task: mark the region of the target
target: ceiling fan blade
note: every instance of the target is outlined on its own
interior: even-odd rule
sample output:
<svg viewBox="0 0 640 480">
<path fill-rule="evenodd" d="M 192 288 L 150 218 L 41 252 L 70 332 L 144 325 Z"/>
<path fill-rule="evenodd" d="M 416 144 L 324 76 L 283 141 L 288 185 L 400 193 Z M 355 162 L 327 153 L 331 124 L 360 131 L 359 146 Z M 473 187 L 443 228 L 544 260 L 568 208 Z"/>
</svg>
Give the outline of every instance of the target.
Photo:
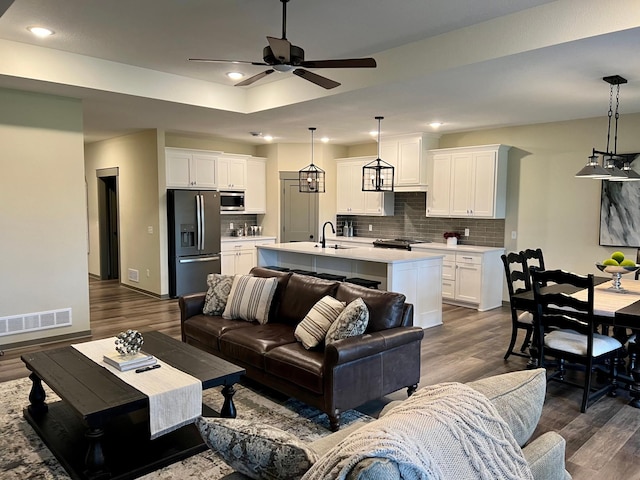
<svg viewBox="0 0 640 480">
<path fill-rule="evenodd" d="M 340 83 L 319 75 L 303 69 L 297 69 L 293 70 L 293 74 L 320 86 L 326 89 L 331 89 L 341 85 Z"/>
<path fill-rule="evenodd" d="M 274 70 L 273 69 L 269 69 L 264 71 L 238 83 L 234 85 L 237 86 L 246 86 L 250 85 L 264 77 L 274 72 Z"/>
<path fill-rule="evenodd" d="M 188 58 L 189 61 L 201 62 L 212 63 L 220 63 L 243 64 L 247 64 L 261 66 L 268 66 L 268 64 L 261 62 L 244 61 L 234 60 L 220 60 L 216 59 L 196 58 Z"/>
<path fill-rule="evenodd" d="M 375 59 L 371 58 L 362 58 L 358 59 L 348 59 L 326 60 L 314 60 L 304 61 L 300 63 L 300 66 L 308 68 L 375 68 L 377 65 Z"/>
<path fill-rule="evenodd" d="M 272 52 L 275 58 L 281 63 L 288 63 L 290 60 L 290 55 L 291 45 L 289 41 L 285 39 L 281 39 L 273 37 L 267 36 L 267 39 Z"/>
</svg>

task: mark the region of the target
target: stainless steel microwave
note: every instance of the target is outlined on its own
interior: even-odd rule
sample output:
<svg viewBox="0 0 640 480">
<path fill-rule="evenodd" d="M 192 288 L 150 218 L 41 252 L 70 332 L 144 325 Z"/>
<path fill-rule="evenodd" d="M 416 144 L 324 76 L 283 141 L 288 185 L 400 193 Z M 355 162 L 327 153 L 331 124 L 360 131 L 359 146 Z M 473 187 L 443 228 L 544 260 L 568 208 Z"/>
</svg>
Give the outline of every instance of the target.
<svg viewBox="0 0 640 480">
<path fill-rule="evenodd" d="M 221 211 L 232 211 L 241 212 L 245 210 L 245 191 L 220 191 L 220 205 Z"/>
</svg>

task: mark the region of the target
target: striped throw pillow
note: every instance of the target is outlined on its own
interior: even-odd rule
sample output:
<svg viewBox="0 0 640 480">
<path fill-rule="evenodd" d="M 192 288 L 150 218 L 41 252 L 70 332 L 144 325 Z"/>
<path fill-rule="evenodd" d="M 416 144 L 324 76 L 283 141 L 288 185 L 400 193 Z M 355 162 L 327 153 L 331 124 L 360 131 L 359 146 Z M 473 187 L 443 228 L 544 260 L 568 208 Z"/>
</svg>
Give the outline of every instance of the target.
<svg viewBox="0 0 640 480">
<path fill-rule="evenodd" d="M 302 321 L 297 326 L 294 332 L 295 338 L 302 343 L 305 349 L 309 349 L 317 346 L 324 340 L 325 336 L 331 325 L 345 308 L 347 302 L 341 302 L 330 296 L 325 296 L 315 304 Z"/>
<path fill-rule="evenodd" d="M 226 319 L 240 319 L 248 321 L 257 321 L 261 324 L 267 324 L 269 309 L 277 287 L 277 278 L 262 278 L 249 275 L 236 275 L 234 279 L 226 306 L 222 315 Z"/>
</svg>

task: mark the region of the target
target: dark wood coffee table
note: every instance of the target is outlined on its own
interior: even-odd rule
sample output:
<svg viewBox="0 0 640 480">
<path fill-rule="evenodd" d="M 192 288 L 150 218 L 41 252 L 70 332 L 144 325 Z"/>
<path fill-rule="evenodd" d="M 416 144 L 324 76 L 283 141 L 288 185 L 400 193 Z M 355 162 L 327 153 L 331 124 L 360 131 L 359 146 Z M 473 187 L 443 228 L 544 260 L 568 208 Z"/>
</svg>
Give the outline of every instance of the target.
<svg viewBox="0 0 640 480">
<path fill-rule="evenodd" d="M 115 480 L 135 478 L 205 450 L 205 445 L 196 427 L 192 424 L 153 440 L 149 439 L 149 402 L 146 396 L 82 354 L 72 346 L 24 355 L 21 358 L 31 372 L 32 387 L 29 397 L 30 404 L 24 411 L 24 416 L 58 459 L 73 479 L 110 479 Z M 246 371 L 242 368 L 156 331 L 144 334 L 144 351 L 153 355 L 170 365 L 201 380 L 203 389 L 223 385 L 224 402 L 219 415 L 234 418 L 236 413 L 232 398 L 235 392 L 233 386 Z M 46 383 L 62 400 L 48 405 L 45 401 L 45 393 L 41 382 Z M 216 412 L 203 405 L 203 416 L 219 416 Z"/>
</svg>

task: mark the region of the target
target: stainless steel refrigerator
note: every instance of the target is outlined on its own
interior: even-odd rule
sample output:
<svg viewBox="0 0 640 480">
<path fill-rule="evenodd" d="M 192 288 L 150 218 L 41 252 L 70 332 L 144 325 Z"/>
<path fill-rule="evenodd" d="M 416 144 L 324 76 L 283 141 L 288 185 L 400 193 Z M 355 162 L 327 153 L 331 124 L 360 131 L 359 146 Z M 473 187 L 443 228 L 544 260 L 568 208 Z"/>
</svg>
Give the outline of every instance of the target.
<svg viewBox="0 0 640 480">
<path fill-rule="evenodd" d="M 219 191 L 173 190 L 167 190 L 167 194 L 169 265 L 169 292 L 171 297 L 175 298 L 190 293 L 201 292 L 207 290 L 206 278 L 209 273 L 220 273 L 221 266 L 220 251 L 220 202 Z"/>
</svg>

